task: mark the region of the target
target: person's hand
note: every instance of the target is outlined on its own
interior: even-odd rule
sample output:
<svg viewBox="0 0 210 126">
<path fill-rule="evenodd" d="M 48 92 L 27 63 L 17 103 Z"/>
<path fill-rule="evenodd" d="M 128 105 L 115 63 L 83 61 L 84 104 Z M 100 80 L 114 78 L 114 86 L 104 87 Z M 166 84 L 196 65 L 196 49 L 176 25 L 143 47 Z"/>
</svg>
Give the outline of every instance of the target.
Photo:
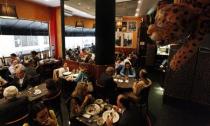
<svg viewBox="0 0 210 126">
<path fill-rule="evenodd" d="M 49 117 L 46 123 L 45 122 L 45 126 L 56 126 L 57 125 L 55 120 L 54 120 Z"/>
<path fill-rule="evenodd" d="M 113 104 L 113 108 L 116 112 L 120 112 L 120 108 L 118 106 L 114 105 Z"/>
<path fill-rule="evenodd" d="M 91 98 L 92 100 L 92 95 L 88 94 L 90 95 L 86 95 L 84 101 L 85 103 L 89 101 Z"/>
<path fill-rule="evenodd" d="M 108 116 L 106 122 L 106 126 L 113 126 L 113 117 Z"/>
<path fill-rule="evenodd" d="M 73 81 L 75 79 L 71 76 L 69 76 L 69 78 L 68 76 L 66 80 L 69 81 Z"/>
</svg>

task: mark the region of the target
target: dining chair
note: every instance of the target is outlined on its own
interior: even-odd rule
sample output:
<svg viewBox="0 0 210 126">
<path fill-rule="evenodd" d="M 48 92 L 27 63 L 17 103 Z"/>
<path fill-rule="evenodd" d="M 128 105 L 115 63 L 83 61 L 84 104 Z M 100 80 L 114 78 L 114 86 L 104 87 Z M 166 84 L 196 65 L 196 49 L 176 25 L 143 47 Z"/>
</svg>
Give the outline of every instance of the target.
<svg viewBox="0 0 210 126">
<path fill-rule="evenodd" d="M 29 113 L 26 114 L 19 118 L 9 121 L 5 123 L 5 126 L 17 126 L 24 123 L 24 121 L 25 123 L 29 116 Z"/>
</svg>

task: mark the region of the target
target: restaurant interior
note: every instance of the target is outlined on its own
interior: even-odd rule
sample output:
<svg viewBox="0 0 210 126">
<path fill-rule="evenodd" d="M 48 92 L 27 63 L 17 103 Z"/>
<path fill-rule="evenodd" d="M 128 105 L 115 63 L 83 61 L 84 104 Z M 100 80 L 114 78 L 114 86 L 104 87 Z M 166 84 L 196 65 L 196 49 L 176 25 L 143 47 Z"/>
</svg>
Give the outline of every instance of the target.
<svg viewBox="0 0 210 126">
<path fill-rule="evenodd" d="M 0 0 L 0 126 L 210 126 L 210 43 L 208 43 L 210 39 L 210 0 Z"/>
</svg>

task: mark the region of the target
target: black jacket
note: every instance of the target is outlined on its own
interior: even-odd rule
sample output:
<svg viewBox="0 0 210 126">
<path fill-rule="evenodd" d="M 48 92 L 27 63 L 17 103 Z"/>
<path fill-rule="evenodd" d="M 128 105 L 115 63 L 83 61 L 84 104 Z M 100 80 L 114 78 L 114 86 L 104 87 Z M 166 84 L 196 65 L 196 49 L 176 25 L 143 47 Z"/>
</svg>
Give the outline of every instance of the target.
<svg viewBox="0 0 210 126">
<path fill-rule="evenodd" d="M 4 124 L 6 122 L 12 121 L 24 116 L 25 115 L 28 113 L 29 113 L 29 103 L 31 102 L 29 102 L 27 97 L 25 96 L 22 97 L 14 98 L 1 103 L 0 104 L 0 124 Z"/>
<path fill-rule="evenodd" d="M 146 119 L 144 115 L 139 111 L 138 110 L 136 107 L 132 107 L 132 108 L 125 110 L 122 114 L 118 123 L 118 126 L 146 126 L 146 122 L 145 118 Z"/>
<path fill-rule="evenodd" d="M 22 87 L 19 83 L 19 80 L 20 79 L 16 78 L 9 84 L 12 85 L 13 85 L 17 87 L 19 91 L 21 91 L 27 89 L 31 84 L 32 83 L 31 80 L 30 76 L 29 76 L 26 74 L 23 80 Z"/>
</svg>

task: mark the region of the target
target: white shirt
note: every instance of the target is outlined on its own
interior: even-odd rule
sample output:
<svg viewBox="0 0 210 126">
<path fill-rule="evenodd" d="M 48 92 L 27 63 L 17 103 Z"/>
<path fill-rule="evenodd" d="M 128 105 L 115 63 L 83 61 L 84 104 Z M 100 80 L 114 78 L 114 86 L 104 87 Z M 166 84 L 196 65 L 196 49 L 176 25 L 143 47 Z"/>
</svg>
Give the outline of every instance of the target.
<svg viewBox="0 0 210 126">
<path fill-rule="evenodd" d="M 19 78 L 19 84 L 21 88 L 24 80 L 24 79 L 25 78 L 21 78 L 20 80 Z"/>
<path fill-rule="evenodd" d="M 69 72 L 69 67 L 66 68 L 68 69 L 64 69 L 63 67 L 61 68 L 59 68 L 59 77 L 62 77 L 64 72 Z"/>
</svg>

